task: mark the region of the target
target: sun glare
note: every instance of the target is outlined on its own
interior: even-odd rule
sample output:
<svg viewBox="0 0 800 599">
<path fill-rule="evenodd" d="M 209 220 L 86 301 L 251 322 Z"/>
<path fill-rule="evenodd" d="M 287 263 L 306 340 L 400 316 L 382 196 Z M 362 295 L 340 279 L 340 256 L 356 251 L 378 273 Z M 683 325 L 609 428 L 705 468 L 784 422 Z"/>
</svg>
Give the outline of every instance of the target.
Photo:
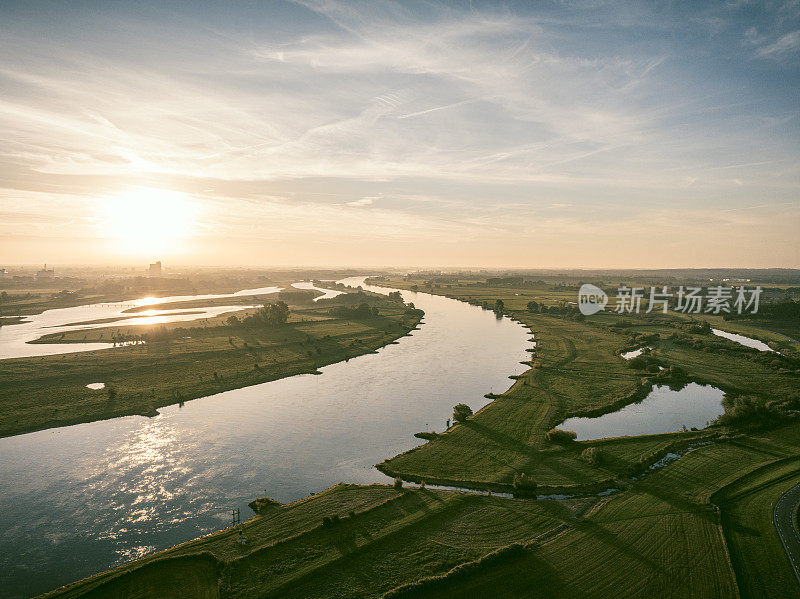
<svg viewBox="0 0 800 599">
<path fill-rule="evenodd" d="M 196 206 L 185 194 L 161 189 L 141 188 L 116 197 L 108 198 L 104 206 L 105 217 L 102 221 L 105 236 L 109 237 L 115 250 L 126 254 L 146 257 L 161 256 L 164 252 L 178 252 L 186 237 L 190 235 L 195 225 Z"/>
</svg>

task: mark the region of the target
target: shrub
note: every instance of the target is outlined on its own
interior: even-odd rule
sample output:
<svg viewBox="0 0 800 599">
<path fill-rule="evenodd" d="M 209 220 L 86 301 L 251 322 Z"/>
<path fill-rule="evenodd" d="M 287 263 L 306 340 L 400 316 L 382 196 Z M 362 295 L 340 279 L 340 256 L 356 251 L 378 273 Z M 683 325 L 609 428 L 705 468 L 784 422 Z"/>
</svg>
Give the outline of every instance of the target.
<svg viewBox="0 0 800 599">
<path fill-rule="evenodd" d="M 629 368 L 638 370 L 642 370 L 647 366 L 647 361 L 640 355 L 629 360 L 627 364 Z"/>
<path fill-rule="evenodd" d="M 265 304 L 255 313 L 245 318 L 244 323 L 250 326 L 271 326 L 282 325 L 287 322 L 290 312 L 288 305 L 284 301 L 279 301 L 273 304 Z"/>
<path fill-rule="evenodd" d="M 454 406 L 453 410 L 453 420 L 457 423 L 462 423 L 466 421 L 469 417 L 473 415 L 472 409 L 467 405 L 463 403 L 459 403 Z"/>
<path fill-rule="evenodd" d="M 534 491 L 538 486 L 536 481 L 529 477 L 523 472 L 514 474 L 512 486 L 517 491 Z"/>
<path fill-rule="evenodd" d="M 577 432 L 570 430 L 566 430 L 555 428 L 546 433 L 546 438 L 549 442 L 561 444 L 569 443 L 573 441 L 577 438 Z"/>
<path fill-rule="evenodd" d="M 606 457 L 605 453 L 597 447 L 590 447 L 581 452 L 581 458 L 593 466 L 599 466 L 605 461 Z"/>
<path fill-rule="evenodd" d="M 322 522 L 322 526 L 326 528 L 334 526 L 340 522 L 340 517 L 335 514 L 331 516 L 327 516 L 323 517 Z"/>
<path fill-rule="evenodd" d="M 723 400 L 724 413 L 718 417 L 718 422 L 723 425 L 736 426 L 763 426 L 776 423 L 782 417 L 782 411 L 777 405 L 760 396 L 744 395 L 732 398 L 726 395 Z"/>
</svg>

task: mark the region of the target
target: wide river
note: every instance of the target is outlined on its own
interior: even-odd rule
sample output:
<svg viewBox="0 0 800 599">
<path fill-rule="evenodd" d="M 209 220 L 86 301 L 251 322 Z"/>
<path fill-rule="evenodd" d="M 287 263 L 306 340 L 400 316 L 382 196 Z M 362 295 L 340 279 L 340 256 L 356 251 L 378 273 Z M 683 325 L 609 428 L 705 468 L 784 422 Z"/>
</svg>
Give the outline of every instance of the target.
<svg viewBox="0 0 800 599">
<path fill-rule="evenodd" d="M 421 443 L 412 433 L 427 430 L 442 431 L 455 403 L 464 402 L 476 410 L 487 403 L 484 393 L 505 391 L 510 385 L 509 375 L 525 371 L 520 361 L 528 359 L 529 332 L 519 324 L 470 305 L 439 296 L 402 291 L 403 297 L 427 312 L 418 331 L 374 353 L 322 368 L 322 376 L 302 375 L 231 391 L 162 409 L 155 419 L 137 416 L 65 427 L 0 439 L 0 597 L 28 597 L 229 525 L 232 509 L 240 508 L 243 521 L 252 514 L 246 504 L 264 494 L 282 502 L 296 500 L 342 481 L 357 483 L 389 482 L 373 465 Z M 70 320 L 55 310 L 46 313 L 48 322 L 61 323 L 104 317 L 101 310 Z M 358 286 L 364 279 L 355 277 L 341 282 Z M 383 294 L 391 289 L 365 287 Z M 21 333 L 13 334 L 13 343 L 18 346 Z"/>
</svg>

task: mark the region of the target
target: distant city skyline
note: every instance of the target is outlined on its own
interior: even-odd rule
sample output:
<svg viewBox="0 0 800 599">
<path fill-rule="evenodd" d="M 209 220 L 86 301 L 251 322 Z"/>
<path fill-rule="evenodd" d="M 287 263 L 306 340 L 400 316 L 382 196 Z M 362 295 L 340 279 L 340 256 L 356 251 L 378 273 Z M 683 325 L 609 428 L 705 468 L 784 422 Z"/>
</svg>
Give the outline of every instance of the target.
<svg viewBox="0 0 800 599">
<path fill-rule="evenodd" d="M 320 1 L 216 4 L 0 2 L 0 263 L 56 264 L 186 265 L 529 268 L 800 267 L 800 2 L 580 2 L 576 3 L 412 2 L 344 2 Z"/>
</svg>

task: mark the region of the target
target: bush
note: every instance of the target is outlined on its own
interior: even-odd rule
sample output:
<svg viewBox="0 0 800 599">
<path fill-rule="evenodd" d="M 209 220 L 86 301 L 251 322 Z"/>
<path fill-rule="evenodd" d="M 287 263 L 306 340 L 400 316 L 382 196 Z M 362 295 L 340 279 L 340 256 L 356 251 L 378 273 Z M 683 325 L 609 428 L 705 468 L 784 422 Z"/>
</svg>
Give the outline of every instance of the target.
<svg viewBox="0 0 800 599">
<path fill-rule="evenodd" d="M 581 458 L 588 463 L 593 466 L 599 466 L 605 461 L 606 457 L 605 453 L 597 447 L 590 447 L 581 452 Z"/>
<path fill-rule="evenodd" d="M 515 491 L 534 491 L 538 486 L 536 481 L 529 477 L 523 472 L 514 475 L 513 481 L 512 485 Z"/>
<path fill-rule="evenodd" d="M 723 405 L 725 412 L 717 418 L 719 424 L 731 426 L 764 426 L 774 424 L 779 421 L 783 413 L 779 407 L 765 398 L 760 396 L 745 395 L 732 398 L 726 395 L 723 399 Z"/>
<path fill-rule="evenodd" d="M 340 522 L 340 517 L 337 515 L 333 515 L 331 516 L 327 516 L 323 517 L 322 522 L 322 526 L 326 528 L 334 526 Z"/>
<path fill-rule="evenodd" d="M 401 478 L 398 477 L 394 479 L 393 486 L 396 490 L 402 490 L 403 486 L 403 482 Z"/>
<path fill-rule="evenodd" d="M 243 323 L 249 326 L 271 326 L 282 325 L 287 322 L 290 312 L 288 305 L 281 300 L 273 304 L 264 304 L 256 313 L 246 317 Z"/>
<path fill-rule="evenodd" d="M 546 433 L 546 440 L 553 443 L 564 444 L 572 442 L 577 438 L 577 432 L 570 430 L 566 430 L 555 428 Z"/>
<path fill-rule="evenodd" d="M 473 415 L 472 409 L 467 405 L 463 403 L 459 403 L 453 407 L 453 421 L 460 424 L 466 421 L 469 417 Z"/>
</svg>

